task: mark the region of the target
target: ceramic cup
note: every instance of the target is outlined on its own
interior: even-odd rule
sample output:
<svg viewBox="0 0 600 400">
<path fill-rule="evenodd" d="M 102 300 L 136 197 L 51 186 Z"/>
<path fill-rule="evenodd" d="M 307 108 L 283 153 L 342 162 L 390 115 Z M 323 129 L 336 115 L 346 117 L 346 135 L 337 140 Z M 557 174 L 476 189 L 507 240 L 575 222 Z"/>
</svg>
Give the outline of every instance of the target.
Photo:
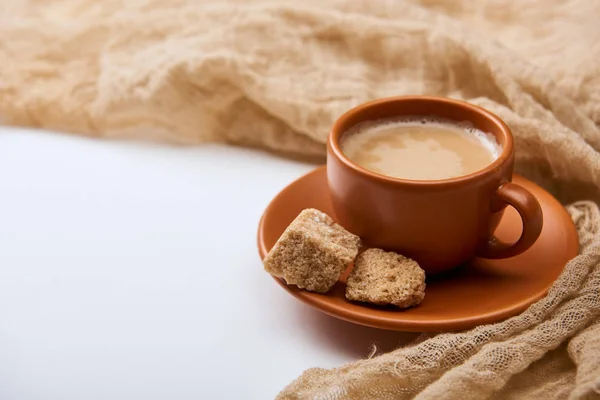
<svg viewBox="0 0 600 400">
<path fill-rule="evenodd" d="M 522 253 L 536 241 L 542 229 L 542 213 L 539 203 L 531 193 L 517 184 L 511 183 L 514 161 L 514 145 L 511 131 L 503 121 L 489 111 L 468 103 L 444 98 L 417 96 L 406 96 L 381 99 L 357 106 L 344 114 L 335 122 L 329 135 L 327 146 L 327 180 L 334 212 L 341 225 L 362 238 L 366 245 L 395 251 L 414 259 L 429 273 L 443 272 L 466 262 L 474 256 L 486 258 L 506 258 Z M 498 158 L 484 169 L 464 176 L 442 180 L 407 180 L 389 177 L 369 171 L 351 162 L 341 151 L 340 140 L 349 129 L 360 122 L 403 116 L 435 116 L 457 121 L 468 121 L 480 130 L 494 135 L 502 150 Z M 522 234 L 515 243 L 507 244 L 495 238 L 493 234 L 507 205 L 514 207 L 519 213 L 523 223 Z"/>
</svg>

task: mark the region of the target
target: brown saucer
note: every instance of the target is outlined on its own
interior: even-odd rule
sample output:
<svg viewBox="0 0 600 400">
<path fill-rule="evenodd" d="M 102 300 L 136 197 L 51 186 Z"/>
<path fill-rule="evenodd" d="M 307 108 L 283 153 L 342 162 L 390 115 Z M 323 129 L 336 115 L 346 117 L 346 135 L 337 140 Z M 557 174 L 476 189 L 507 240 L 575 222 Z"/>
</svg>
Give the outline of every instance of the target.
<svg viewBox="0 0 600 400">
<path fill-rule="evenodd" d="M 542 232 L 536 243 L 527 251 L 515 257 L 497 260 L 475 259 L 469 264 L 438 277 L 427 280 L 426 297 L 418 307 L 402 310 L 391 308 L 373 307 L 365 304 L 350 302 L 345 297 L 346 273 L 329 293 L 323 295 L 309 292 L 287 284 L 282 279 L 275 279 L 283 288 L 302 301 L 330 315 L 352 322 L 373 327 L 405 331 L 442 331 L 467 329 L 477 325 L 495 322 L 518 314 L 544 295 L 561 272 L 568 261 L 577 255 L 579 247 L 577 233 L 570 217 L 561 204 L 543 189 L 525 178 L 515 175 L 513 181 L 531 192 L 538 200 L 543 210 L 544 224 Z M 259 225 L 258 234 L 258 246 L 261 259 L 265 256 L 290 222 L 305 208 L 316 208 L 334 217 L 328 193 L 325 167 L 319 167 L 286 187 L 274 198 L 265 211 Z M 497 237 L 506 241 L 515 241 L 521 233 L 521 221 L 514 208 L 508 207 L 496 232 Z"/>
</svg>

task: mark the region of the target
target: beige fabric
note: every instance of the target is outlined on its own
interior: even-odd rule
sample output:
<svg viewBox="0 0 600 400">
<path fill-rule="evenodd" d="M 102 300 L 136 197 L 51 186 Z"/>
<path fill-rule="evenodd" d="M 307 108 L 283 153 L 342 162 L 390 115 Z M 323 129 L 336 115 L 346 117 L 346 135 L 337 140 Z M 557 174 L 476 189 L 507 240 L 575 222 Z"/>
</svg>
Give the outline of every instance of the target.
<svg viewBox="0 0 600 400">
<path fill-rule="evenodd" d="M 302 1 L 65 0 L 5 0 L 0 3 L 0 119 L 11 124 L 36 126 L 108 138 L 139 138 L 191 145 L 209 140 L 259 146 L 295 154 L 322 156 L 328 128 L 339 114 L 357 104 L 373 98 L 402 94 L 433 94 L 461 98 L 486 107 L 501 116 L 513 129 L 517 142 L 517 170 L 544 185 L 566 203 L 578 201 L 568 207 L 581 235 L 582 254 L 569 264 L 548 295 L 515 319 L 461 333 L 426 336 L 408 347 L 332 370 L 309 370 L 280 394 L 281 399 L 359 399 L 446 398 L 587 399 L 600 398 L 600 216 L 596 204 L 581 200 L 600 200 L 600 2 L 588 0 L 456 1 L 433 0 L 411 1 L 308 0 Z"/>
</svg>

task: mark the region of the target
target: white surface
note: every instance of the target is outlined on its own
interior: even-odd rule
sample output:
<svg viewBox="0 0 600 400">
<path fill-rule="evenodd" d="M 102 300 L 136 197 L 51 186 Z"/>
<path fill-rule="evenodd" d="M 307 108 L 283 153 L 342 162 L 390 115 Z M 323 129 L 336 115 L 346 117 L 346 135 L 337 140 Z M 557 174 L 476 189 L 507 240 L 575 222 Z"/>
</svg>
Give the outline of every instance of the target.
<svg viewBox="0 0 600 400">
<path fill-rule="evenodd" d="M 275 284 L 263 270 L 257 254 L 255 236 L 259 217 L 271 198 L 284 186 L 315 166 L 279 158 L 256 151 L 214 145 L 196 148 L 176 148 L 136 143 L 117 143 L 0 127 L 0 400 L 191 399 L 269 399 L 309 367 L 334 367 L 367 355 L 373 342 L 388 350 L 408 336 L 362 327 L 333 319 L 298 302 Z"/>
</svg>

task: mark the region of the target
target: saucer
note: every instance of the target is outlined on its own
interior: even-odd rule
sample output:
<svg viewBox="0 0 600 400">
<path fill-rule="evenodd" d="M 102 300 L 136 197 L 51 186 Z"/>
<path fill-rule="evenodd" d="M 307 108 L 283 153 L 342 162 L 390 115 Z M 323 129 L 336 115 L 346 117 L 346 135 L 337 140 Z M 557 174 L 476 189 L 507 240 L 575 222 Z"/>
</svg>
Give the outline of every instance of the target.
<svg viewBox="0 0 600 400">
<path fill-rule="evenodd" d="M 536 243 L 524 253 L 511 258 L 496 260 L 475 258 L 468 264 L 426 281 L 426 297 L 418 307 L 404 309 L 372 306 L 347 300 L 345 294 L 347 271 L 327 294 L 312 293 L 287 284 L 281 279 L 275 278 L 276 282 L 298 299 L 332 316 L 355 323 L 378 328 L 416 332 L 462 330 L 484 324 L 496 322 L 518 314 L 545 295 L 568 261 L 577 255 L 579 246 L 577 233 L 569 215 L 561 204 L 541 187 L 522 177 L 515 175 L 513 181 L 531 192 L 538 200 L 542 208 L 544 219 L 543 229 Z M 305 208 L 313 208 L 323 211 L 335 219 L 327 188 L 326 167 L 322 166 L 296 180 L 280 192 L 267 207 L 260 221 L 258 232 L 258 245 L 260 257 L 264 258 L 270 249 L 292 220 Z M 521 234 L 521 220 L 516 210 L 508 206 L 495 235 L 500 239 L 509 242 L 515 242 Z"/>
</svg>

